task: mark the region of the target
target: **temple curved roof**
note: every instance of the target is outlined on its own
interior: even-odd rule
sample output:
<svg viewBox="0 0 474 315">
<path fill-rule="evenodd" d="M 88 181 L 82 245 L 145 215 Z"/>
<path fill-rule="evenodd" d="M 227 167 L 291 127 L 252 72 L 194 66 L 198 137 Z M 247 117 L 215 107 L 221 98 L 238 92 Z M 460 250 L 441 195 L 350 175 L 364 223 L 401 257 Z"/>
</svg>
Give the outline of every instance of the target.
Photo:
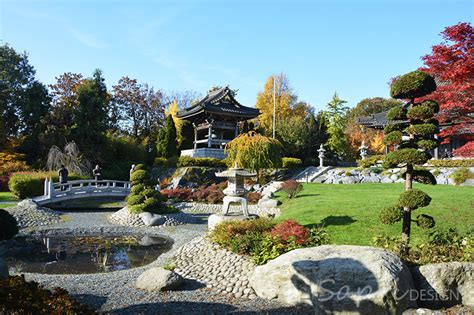
<svg viewBox="0 0 474 315">
<path fill-rule="evenodd" d="M 194 121 L 197 120 L 202 120 L 209 116 L 219 116 L 222 118 L 237 121 L 252 119 L 257 117 L 260 113 L 258 109 L 245 106 L 239 103 L 234 97 L 234 92 L 227 86 L 211 92 L 210 92 L 202 99 L 191 106 L 178 112 L 177 114 L 177 118 Z"/>
</svg>

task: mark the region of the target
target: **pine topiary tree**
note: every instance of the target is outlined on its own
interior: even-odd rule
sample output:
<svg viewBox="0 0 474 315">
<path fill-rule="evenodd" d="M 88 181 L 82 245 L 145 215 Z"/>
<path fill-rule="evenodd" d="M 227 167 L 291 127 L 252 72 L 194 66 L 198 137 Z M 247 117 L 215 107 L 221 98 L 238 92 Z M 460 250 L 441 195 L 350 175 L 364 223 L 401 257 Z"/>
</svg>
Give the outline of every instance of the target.
<svg viewBox="0 0 474 315">
<path fill-rule="evenodd" d="M 387 125 L 384 131 L 386 145 L 394 145 L 398 149 L 386 155 L 383 167 L 388 168 L 402 166 L 406 167 L 405 178 L 405 192 L 401 194 L 397 205 L 384 209 L 380 214 L 380 221 L 385 224 L 392 224 L 402 220 L 402 242 L 400 250 L 402 254 L 407 254 L 411 227 L 411 212 L 416 209 L 428 206 L 431 200 L 429 196 L 420 190 L 411 188 L 414 179 L 423 183 L 436 184 L 433 175 L 425 170 L 415 170 L 415 166 L 425 164 L 431 157 L 428 151 L 438 146 L 438 141 L 433 137 L 438 131 L 438 123 L 433 117 L 440 107 L 433 101 L 415 102 L 415 98 L 422 97 L 436 90 L 436 84 L 433 77 L 421 71 L 417 70 L 399 77 L 391 86 L 391 97 L 408 100 L 406 104 L 392 108 L 388 113 L 388 118 L 391 123 Z M 417 215 L 416 224 L 422 228 L 430 228 L 434 226 L 434 219 L 427 215 Z M 399 123 L 402 121 L 407 123 Z"/>
<path fill-rule="evenodd" d="M 176 128 L 172 116 L 168 115 L 166 119 L 165 124 L 160 130 L 158 135 L 157 146 L 157 156 L 160 157 L 171 158 L 169 157 L 177 156 L 177 137 Z"/>
</svg>

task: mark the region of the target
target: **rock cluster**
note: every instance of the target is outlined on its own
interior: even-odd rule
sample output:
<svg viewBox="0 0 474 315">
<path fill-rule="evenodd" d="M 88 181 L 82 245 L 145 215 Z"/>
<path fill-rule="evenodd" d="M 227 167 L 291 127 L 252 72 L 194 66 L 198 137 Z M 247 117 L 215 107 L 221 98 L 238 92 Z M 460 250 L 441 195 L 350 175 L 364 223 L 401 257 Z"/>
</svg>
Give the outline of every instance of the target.
<svg viewBox="0 0 474 315">
<path fill-rule="evenodd" d="M 345 184 L 368 183 L 400 183 L 404 182 L 402 175 L 405 169 L 397 168 L 386 170 L 381 170 L 381 172 L 375 172 L 370 169 L 361 169 L 363 170 L 354 169 L 349 171 L 335 168 L 330 170 L 316 178 L 314 182 L 318 183 L 335 184 Z M 435 177 L 437 184 L 447 184 L 454 185 L 454 181 L 449 176 L 456 171 L 456 168 L 437 168 L 429 170 Z M 474 180 L 468 180 L 461 186 L 474 186 Z M 471 172 L 474 172 L 474 168 L 470 168 Z"/>
<path fill-rule="evenodd" d="M 19 228 L 33 227 L 38 226 L 42 226 L 59 223 L 60 221 L 60 215 L 59 213 L 48 208 L 38 206 L 33 200 L 27 199 L 18 203 L 17 206 L 5 209 L 7 211 L 14 216 L 18 224 Z"/>
<path fill-rule="evenodd" d="M 238 298 L 254 299 L 256 296 L 249 283 L 248 277 L 252 274 L 255 267 L 249 258 L 236 254 L 221 248 L 217 245 L 209 242 L 202 237 L 197 237 L 177 250 L 174 260 L 176 267 L 174 271 L 186 278 L 194 279 L 207 285 L 207 287 L 212 288 L 222 293 L 232 295 Z"/>
<path fill-rule="evenodd" d="M 114 224 L 136 227 L 142 227 L 146 226 L 140 215 L 136 214 L 130 214 L 126 206 L 118 211 L 109 216 L 109 221 Z M 164 219 L 163 223 L 158 226 L 176 226 L 184 224 L 191 224 L 196 223 L 197 219 L 191 215 L 181 212 L 177 212 L 177 213 L 161 215 Z"/>
</svg>

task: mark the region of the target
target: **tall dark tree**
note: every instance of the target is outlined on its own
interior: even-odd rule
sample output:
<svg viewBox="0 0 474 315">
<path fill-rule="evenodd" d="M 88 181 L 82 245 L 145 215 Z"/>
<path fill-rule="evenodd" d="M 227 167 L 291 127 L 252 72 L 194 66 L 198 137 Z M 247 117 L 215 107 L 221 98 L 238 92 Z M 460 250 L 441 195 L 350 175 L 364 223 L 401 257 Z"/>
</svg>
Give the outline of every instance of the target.
<svg viewBox="0 0 474 315">
<path fill-rule="evenodd" d="M 321 144 L 324 144 L 327 140 L 327 136 L 326 129 L 327 131 L 327 126 L 324 113 L 318 113 L 317 116 L 313 115 L 310 116 L 308 124 L 308 135 L 305 146 L 304 151 L 304 155 L 305 163 L 309 164 L 315 162 L 318 157 L 318 150 Z"/>
<path fill-rule="evenodd" d="M 187 121 L 183 121 L 183 123 L 181 129 L 181 138 L 182 140 L 178 150 L 181 150 L 191 149 L 193 148 L 194 140 L 194 129 L 191 122 Z"/>
<path fill-rule="evenodd" d="M 411 212 L 416 209 L 428 206 L 432 199 L 421 190 L 413 189 L 413 180 L 434 185 L 436 181 L 433 175 L 428 170 L 416 170 L 414 166 L 425 164 L 431 157 L 427 151 L 438 147 L 438 141 L 433 137 L 438 131 L 438 121 L 432 117 L 439 111 L 439 106 L 436 102 L 429 100 L 419 102 L 415 100 L 437 90 L 434 78 L 427 74 L 418 70 L 406 74 L 394 81 L 391 87 L 391 96 L 397 99 L 409 100 L 405 105 L 392 108 L 388 114 L 388 119 L 393 122 L 385 127 L 385 144 L 390 145 L 396 145 L 398 149 L 388 154 L 385 159 L 384 164 L 385 168 L 394 167 L 405 167 L 405 192 L 401 194 L 398 203 L 394 206 L 383 210 L 380 215 L 381 223 L 390 224 L 402 220 L 402 241 L 400 250 L 402 254 L 407 254 L 412 221 Z M 434 219 L 428 215 L 419 214 L 415 222 L 422 228 L 430 228 L 434 226 Z M 408 121 L 408 126 L 397 122 Z"/>
<path fill-rule="evenodd" d="M 158 134 L 157 145 L 157 156 L 162 157 L 169 158 L 177 155 L 177 141 L 176 128 L 172 116 L 168 115 L 166 119 L 165 124 L 160 130 Z"/>
<path fill-rule="evenodd" d="M 39 118 L 38 114 L 43 114 L 43 105 L 47 107 L 48 101 L 48 95 L 41 86 L 39 82 L 35 81 L 35 70 L 29 63 L 27 53 L 19 54 L 13 48 L 5 44 L 0 47 L 0 114 L 2 119 L 0 119 L 0 146 L 5 146 L 8 139 L 21 136 L 36 126 Z M 40 105 L 39 109 L 35 108 L 35 104 Z M 31 97 L 35 94 L 35 98 Z"/>
<path fill-rule="evenodd" d="M 100 147 L 104 145 L 105 138 L 104 134 L 108 126 L 108 106 L 110 101 L 110 97 L 107 91 L 101 71 L 98 68 L 94 73 L 92 78 L 85 80 L 79 87 L 77 93 L 78 101 L 78 105 L 75 110 L 74 119 L 74 124 L 72 130 L 73 140 L 77 143 L 79 147 L 86 155 L 89 158 L 97 156 L 97 152 L 100 152 Z"/>
</svg>

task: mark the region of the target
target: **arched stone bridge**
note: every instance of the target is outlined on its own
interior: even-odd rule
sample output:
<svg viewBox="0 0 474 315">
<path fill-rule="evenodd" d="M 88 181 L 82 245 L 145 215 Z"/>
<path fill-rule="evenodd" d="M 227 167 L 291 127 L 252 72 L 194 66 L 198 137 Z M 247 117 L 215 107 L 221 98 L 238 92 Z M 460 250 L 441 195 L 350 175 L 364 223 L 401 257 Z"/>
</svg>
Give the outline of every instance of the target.
<svg viewBox="0 0 474 315">
<path fill-rule="evenodd" d="M 50 179 L 46 179 L 44 185 L 44 195 L 33 198 L 33 200 L 39 205 L 44 205 L 59 202 L 77 199 L 86 198 L 109 197 L 126 197 L 130 192 L 131 183 L 127 181 L 107 180 L 80 180 L 70 181 L 64 184 L 56 183 L 52 182 Z"/>
</svg>

